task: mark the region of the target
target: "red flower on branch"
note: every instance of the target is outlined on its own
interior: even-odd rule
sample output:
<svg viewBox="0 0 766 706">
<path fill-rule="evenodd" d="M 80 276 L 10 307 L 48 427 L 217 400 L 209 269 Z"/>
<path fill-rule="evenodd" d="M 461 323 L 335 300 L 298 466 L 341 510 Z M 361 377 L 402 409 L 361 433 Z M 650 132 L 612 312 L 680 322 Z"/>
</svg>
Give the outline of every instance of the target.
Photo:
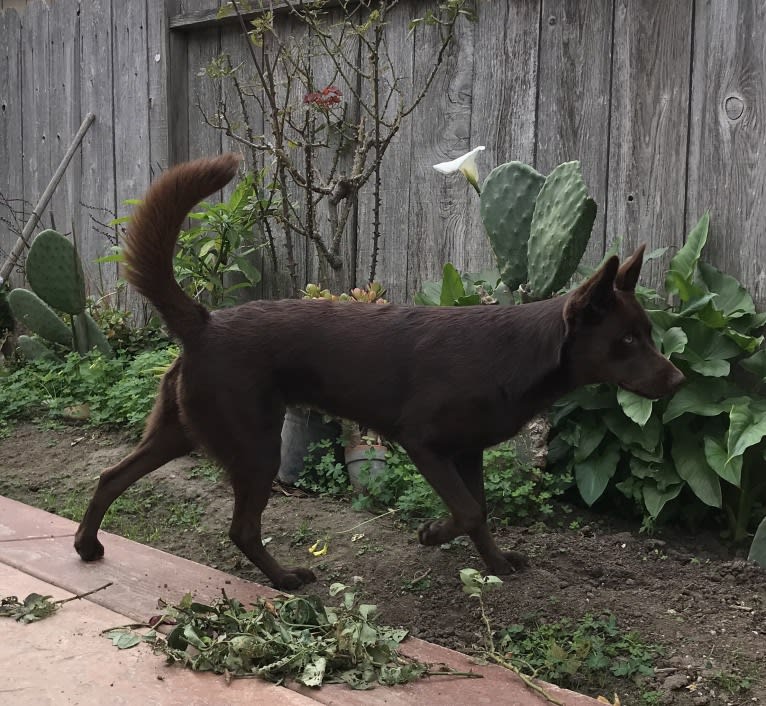
<svg viewBox="0 0 766 706">
<path fill-rule="evenodd" d="M 340 90 L 337 86 L 328 86 L 317 92 L 311 92 L 304 95 L 303 102 L 306 104 L 310 104 L 326 109 L 332 106 L 340 103 L 342 94 Z"/>
</svg>

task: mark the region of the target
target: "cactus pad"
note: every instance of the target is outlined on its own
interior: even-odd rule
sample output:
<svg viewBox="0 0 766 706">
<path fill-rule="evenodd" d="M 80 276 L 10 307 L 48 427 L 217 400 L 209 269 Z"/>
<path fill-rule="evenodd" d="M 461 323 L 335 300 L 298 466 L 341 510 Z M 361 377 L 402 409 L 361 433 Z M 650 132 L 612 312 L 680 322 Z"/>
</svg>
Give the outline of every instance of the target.
<svg viewBox="0 0 766 706">
<path fill-rule="evenodd" d="M 110 358 L 113 354 L 110 344 L 97 324 L 87 311 L 74 317 L 75 344 L 77 352 L 83 355 L 92 349 L 95 348 L 106 356 Z"/>
<path fill-rule="evenodd" d="M 546 179 L 537 197 L 528 246 L 528 258 L 529 278 L 533 296 L 537 299 L 548 297 L 566 284 L 575 272 L 588 243 L 596 215 L 596 203 L 587 196 L 587 189 L 581 174 L 579 162 L 574 161 L 558 165 Z"/>
<path fill-rule="evenodd" d="M 48 348 L 41 342 L 35 338 L 23 335 L 18 338 L 18 348 L 25 359 L 29 361 L 48 359 L 49 360 L 56 360 L 56 354 Z"/>
<path fill-rule="evenodd" d="M 52 341 L 71 348 L 72 344 L 72 332 L 67 326 L 47 304 L 35 294 L 27 289 L 13 289 L 7 297 L 15 318 L 31 330 L 47 340 Z"/>
<path fill-rule="evenodd" d="M 496 258 L 501 279 L 511 290 L 528 281 L 527 245 L 537 197 L 545 181 L 544 177 L 528 165 L 515 161 L 497 166 L 485 179 L 480 196 L 480 213 Z"/>
<path fill-rule="evenodd" d="M 85 296 L 84 275 L 79 258 L 73 245 L 67 238 L 53 230 L 45 230 L 36 237 L 31 246 L 26 260 L 26 272 L 31 288 L 49 305 L 72 315 L 82 312 L 85 306 Z"/>
</svg>

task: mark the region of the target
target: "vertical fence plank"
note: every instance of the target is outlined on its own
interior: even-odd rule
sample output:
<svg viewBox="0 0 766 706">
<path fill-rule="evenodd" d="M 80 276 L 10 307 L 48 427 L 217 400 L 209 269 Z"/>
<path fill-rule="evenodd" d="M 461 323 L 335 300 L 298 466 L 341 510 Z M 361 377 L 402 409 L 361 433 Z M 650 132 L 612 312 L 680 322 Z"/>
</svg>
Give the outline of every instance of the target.
<svg viewBox="0 0 766 706">
<path fill-rule="evenodd" d="M 617 0 L 615 10 L 612 110 L 607 218 L 607 234 L 624 237 L 623 252 L 628 253 L 645 241 L 650 249 L 664 245 L 679 246 L 683 243 L 687 145 L 688 137 L 689 82 L 692 27 L 692 0 L 680 0 L 670 3 L 646 3 L 635 0 Z M 642 279 L 659 285 L 671 253 L 661 260 L 652 262 L 645 270 Z"/>
<path fill-rule="evenodd" d="M 152 0 L 146 0 L 146 31 L 147 53 L 149 133 L 149 171 L 152 179 L 168 167 L 170 154 L 168 118 L 168 83 L 170 67 L 170 42 L 165 3 Z"/>
<path fill-rule="evenodd" d="M 410 189 L 410 168 L 412 157 L 413 126 L 417 123 L 417 113 L 404 119 L 397 134 L 393 139 L 381 164 L 381 199 L 380 210 L 381 232 L 375 277 L 387 289 L 387 299 L 397 303 L 408 302 L 406 280 L 408 248 Z M 414 36 L 408 32 L 408 24 L 414 12 L 411 4 L 400 4 L 390 11 L 384 31 L 384 39 L 392 66 L 384 75 L 381 81 L 382 89 L 387 97 L 396 82 L 402 100 L 407 103 L 412 99 L 413 83 Z M 360 285 L 369 282 L 372 261 L 374 208 L 374 187 L 372 179 L 359 193 L 356 280 Z M 400 100 L 394 97 L 385 116 L 393 119 Z M 367 57 L 362 53 L 362 61 L 367 63 Z"/>
<path fill-rule="evenodd" d="M 480 182 L 497 165 L 514 159 L 533 164 L 535 151 L 535 109 L 537 90 L 539 29 L 539 2 L 493 2 L 479 5 L 475 42 L 471 123 L 471 147 L 485 145 L 487 149 L 478 156 Z M 463 254 L 464 267 L 471 272 L 496 265 L 487 236 L 479 215 L 479 202 L 471 189 L 467 215 L 468 222 Z"/>
<path fill-rule="evenodd" d="M 22 132 L 22 114 L 21 29 L 20 17 L 15 11 L 7 10 L 0 14 L 0 153 L 4 156 L 0 163 L 0 261 L 4 262 L 14 245 L 23 227 L 24 212 L 28 210 L 20 199 L 24 199 Z M 13 281 L 17 283 L 15 275 Z"/>
<path fill-rule="evenodd" d="M 116 230 L 107 223 L 117 215 L 115 184 L 114 124 L 123 117 L 114 114 L 113 87 L 114 80 L 112 46 L 112 0 L 90 0 L 81 6 L 81 101 L 83 113 L 92 112 L 97 118 L 83 140 L 82 151 L 82 203 L 86 216 L 83 229 L 81 249 L 83 264 L 93 289 L 102 296 L 116 291 L 117 269 L 114 264 L 96 264 L 95 260 L 108 252 L 110 246 L 117 243 Z M 111 299 L 114 304 L 122 303 L 115 296 Z"/>
<path fill-rule="evenodd" d="M 444 62 L 428 93 L 411 118 L 413 125 L 411 152 L 408 261 L 406 296 L 409 300 L 425 281 L 439 277 L 444 264 L 451 260 L 459 269 L 465 267 L 462 258 L 468 222 L 466 215 L 472 195 L 470 187 L 463 178 L 446 178 L 433 170 L 433 165 L 456 157 L 468 151 L 471 134 L 471 106 L 473 82 L 474 25 L 460 21 L 456 26 L 455 40 L 445 53 Z M 416 30 L 414 69 L 416 92 L 423 83 L 427 72 L 433 64 L 440 45 L 440 35 L 429 27 Z M 426 8 L 411 6 L 411 11 L 423 12 Z"/>
<path fill-rule="evenodd" d="M 169 30 L 167 56 L 167 86 L 168 154 L 169 164 L 176 164 L 188 158 L 189 102 L 188 71 L 188 54 L 189 34 L 182 32 Z M 180 0 L 164 0 L 164 10 L 168 17 L 178 14 L 181 9 Z"/>
<path fill-rule="evenodd" d="M 710 209 L 712 226 L 704 256 L 721 269 L 747 283 L 760 306 L 766 305 L 766 213 L 763 208 L 766 195 L 766 57 L 763 48 L 763 30 L 766 25 L 766 10 L 762 4 L 741 0 L 727 3 L 697 2 L 695 14 L 695 58 L 692 82 L 691 131 L 686 232 L 706 210 Z"/>
<path fill-rule="evenodd" d="M 61 0 L 48 7 L 50 32 L 49 37 L 50 46 L 48 74 L 50 78 L 49 100 L 50 132 L 50 177 L 68 148 L 81 123 L 79 84 L 80 73 L 79 52 L 80 31 L 79 22 L 79 2 L 72 0 Z M 52 197 L 50 208 L 54 215 L 56 227 L 62 233 L 80 232 L 80 207 L 74 202 L 76 175 L 79 168 L 79 154 L 74 159 Z"/>
<path fill-rule="evenodd" d="M 189 91 L 188 99 L 189 149 L 188 159 L 221 154 L 222 148 L 221 132 L 206 124 L 206 120 L 212 119 L 217 110 L 221 95 L 219 82 L 208 77 L 204 69 L 221 54 L 220 30 L 216 27 L 196 31 L 190 38 L 187 53 L 187 72 Z M 209 9 L 219 5 L 218 0 L 184 0 L 183 5 L 186 11 Z"/>
<path fill-rule="evenodd" d="M 541 15 L 541 38 L 536 168 L 546 175 L 559 163 L 574 160 L 581 160 L 583 175 L 590 193 L 599 206 L 591 240 L 585 255 L 585 261 L 596 264 L 604 254 L 604 242 L 611 240 L 610 234 L 605 234 L 606 222 L 608 163 L 613 0 L 591 0 L 574 2 L 570 0 L 544 0 Z"/>
<path fill-rule="evenodd" d="M 114 122 L 115 168 L 115 195 L 117 212 L 122 215 L 130 210 L 125 204 L 125 200 L 141 198 L 150 182 L 151 149 L 150 145 L 148 43 L 146 5 L 139 2 L 131 2 L 113 11 L 112 44 L 114 87 L 114 114 L 120 118 Z M 128 288 L 128 299 L 124 304 L 138 321 L 144 318 L 144 300 Z"/>
<path fill-rule="evenodd" d="M 23 74 L 22 113 L 22 141 L 24 148 L 24 177 L 25 195 L 28 200 L 34 203 L 42 193 L 52 174 L 50 164 L 50 146 L 49 99 L 50 95 L 49 72 L 50 65 L 49 58 L 50 46 L 49 39 L 48 6 L 40 0 L 30 4 L 24 11 L 22 26 L 22 68 Z M 42 215 L 41 227 L 50 227 L 49 211 Z"/>
</svg>

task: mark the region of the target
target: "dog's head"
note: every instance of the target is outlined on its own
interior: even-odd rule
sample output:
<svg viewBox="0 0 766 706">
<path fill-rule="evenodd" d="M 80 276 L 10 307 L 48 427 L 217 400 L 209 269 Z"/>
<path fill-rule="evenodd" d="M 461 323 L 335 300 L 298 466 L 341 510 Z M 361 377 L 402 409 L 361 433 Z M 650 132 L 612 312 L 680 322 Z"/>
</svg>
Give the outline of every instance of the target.
<svg viewBox="0 0 766 706">
<path fill-rule="evenodd" d="M 685 381 L 684 375 L 657 350 L 652 338 L 649 318 L 635 297 L 635 290 L 642 264 L 645 245 L 641 247 L 620 266 L 617 256 L 610 257 L 599 270 L 569 295 L 564 308 L 567 359 L 577 385 L 601 382 L 612 383 L 644 397 L 655 399 L 672 393 Z"/>
</svg>

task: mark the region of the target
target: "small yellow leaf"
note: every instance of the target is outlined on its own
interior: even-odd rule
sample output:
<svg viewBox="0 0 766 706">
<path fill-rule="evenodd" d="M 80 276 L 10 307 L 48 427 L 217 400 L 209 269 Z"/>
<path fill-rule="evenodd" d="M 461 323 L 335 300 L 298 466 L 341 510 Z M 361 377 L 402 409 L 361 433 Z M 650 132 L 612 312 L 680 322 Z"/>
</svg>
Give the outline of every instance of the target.
<svg viewBox="0 0 766 706">
<path fill-rule="evenodd" d="M 318 540 L 308 550 L 313 556 L 318 557 L 327 554 L 328 548 L 328 542 L 324 541 L 323 547 L 319 548 L 320 540 Z"/>
<path fill-rule="evenodd" d="M 602 696 L 597 696 L 597 702 L 602 704 L 606 704 L 609 706 L 621 706 L 621 702 L 619 696 L 615 693 L 613 702 L 609 701 L 606 697 Z"/>
</svg>

